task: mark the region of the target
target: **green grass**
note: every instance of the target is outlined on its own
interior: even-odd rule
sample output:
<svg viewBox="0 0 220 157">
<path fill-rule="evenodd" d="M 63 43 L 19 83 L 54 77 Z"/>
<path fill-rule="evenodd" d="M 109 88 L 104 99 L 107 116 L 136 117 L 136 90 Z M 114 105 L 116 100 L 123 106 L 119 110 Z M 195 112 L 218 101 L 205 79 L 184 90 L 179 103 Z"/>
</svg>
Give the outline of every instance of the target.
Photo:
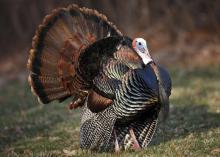
<svg viewBox="0 0 220 157">
<path fill-rule="evenodd" d="M 170 157 L 183 156 L 220 156 L 220 67 L 213 67 L 202 69 L 190 69 L 182 70 L 176 69 L 170 70 L 173 82 L 173 86 L 172 95 L 170 99 L 171 105 L 171 110 L 169 119 L 165 122 L 160 122 L 156 133 L 150 145 L 147 149 L 135 152 L 130 151 L 121 153 L 120 156 L 128 157 L 131 156 L 137 157 L 142 156 L 166 156 Z M 10 157 L 19 156 L 25 157 L 34 156 L 45 156 L 49 157 L 56 156 L 96 156 L 98 157 L 113 156 L 116 154 L 100 153 L 102 154 L 86 151 L 79 150 L 79 136 L 80 110 L 72 111 L 68 110 L 67 106 L 68 102 L 61 104 L 56 103 L 45 105 L 40 105 L 32 94 L 27 83 L 11 82 L 9 84 L 0 89 L 0 156 L 6 156 Z"/>
</svg>

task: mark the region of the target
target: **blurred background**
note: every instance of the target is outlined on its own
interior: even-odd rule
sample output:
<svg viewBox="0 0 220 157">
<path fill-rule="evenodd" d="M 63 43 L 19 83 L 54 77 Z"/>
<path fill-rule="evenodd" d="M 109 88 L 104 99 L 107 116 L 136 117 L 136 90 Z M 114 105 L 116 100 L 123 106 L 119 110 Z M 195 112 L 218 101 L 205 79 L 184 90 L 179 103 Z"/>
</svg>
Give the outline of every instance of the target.
<svg viewBox="0 0 220 157">
<path fill-rule="evenodd" d="M 33 123 L 29 121 L 25 122 L 28 115 L 33 113 L 28 110 L 34 106 L 29 104 L 38 104 L 35 98 L 32 97 L 30 90 L 27 84 L 27 77 L 28 73 L 26 66 L 28 55 L 28 51 L 31 47 L 32 38 L 38 25 L 42 22 L 44 16 L 51 12 L 54 8 L 67 6 L 69 4 L 73 3 L 90 8 L 96 9 L 107 16 L 118 28 L 124 34 L 131 37 L 142 37 L 147 40 L 150 52 L 157 61 L 167 67 L 171 73 L 174 84 L 172 101 L 174 108 L 171 112 L 179 113 L 178 117 L 181 113 L 190 114 L 192 110 L 197 111 L 196 114 L 199 118 L 201 113 L 207 119 L 198 119 L 191 117 L 190 121 L 196 121 L 197 127 L 193 128 L 193 132 L 204 132 L 203 128 L 207 132 L 209 128 L 219 129 L 213 133 L 219 133 L 220 91 L 219 79 L 220 67 L 220 0 L 116 0 L 33 0 L 1 0 L 0 3 L 0 94 L 1 92 L 0 101 L 1 113 L 0 126 L 2 126 L 0 132 L 0 145 L 4 151 L 9 149 L 18 138 L 23 139 L 33 134 L 38 133 L 35 128 L 31 128 Z M 168 135 L 178 134 L 180 130 L 180 137 L 188 135 L 179 123 L 185 118 L 184 114 L 181 119 L 171 116 L 171 122 L 174 121 L 170 126 L 174 127 L 174 131 L 168 129 Z M 18 116 L 12 121 L 5 121 L 5 117 L 11 114 Z M 9 132 L 17 133 L 20 137 L 15 137 L 11 139 Z M 193 124 L 190 122 L 184 127 L 190 130 Z M 47 124 L 38 128 L 43 135 L 42 130 L 46 128 Z M 210 149 L 210 151 L 220 144 L 218 141 Z M 184 107 L 175 107 L 176 104 L 184 104 Z M 60 115 L 64 121 L 67 118 Z M 165 141 L 170 137 L 164 137 Z M 49 118 L 45 117 L 45 122 Z M 203 124 L 200 129 L 199 124 Z M 24 145 L 21 142 L 19 146 Z M 19 105 L 15 104 L 19 101 Z M 56 119 L 52 122 L 56 123 Z M 37 117 L 37 114 L 32 117 Z"/>
<path fill-rule="evenodd" d="M 44 16 L 57 7 L 67 6 L 68 4 L 75 3 L 78 5 L 96 9 L 103 13 L 125 34 L 131 37 L 143 37 L 147 39 L 150 50 L 156 58 L 161 58 L 160 62 L 171 65 L 178 64 L 190 65 L 195 64 L 202 66 L 220 61 L 220 0 L 214 0 L 210 1 L 204 0 L 162 0 L 164 1 L 156 0 L 135 0 L 86 0 L 82 1 L 78 0 L 8 0 L 0 0 L 0 18 L 1 16 L 0 27 L 1 32 L 0 39 L 0 45 L 1 49 L 0 54 L 0 74 L 11 74 L 18 70 L 25 71 L 25 64 L 27 60 L 28 50 L 31 46 L 31 41 L 37 27 L 42 21 Z"/>
</svg>

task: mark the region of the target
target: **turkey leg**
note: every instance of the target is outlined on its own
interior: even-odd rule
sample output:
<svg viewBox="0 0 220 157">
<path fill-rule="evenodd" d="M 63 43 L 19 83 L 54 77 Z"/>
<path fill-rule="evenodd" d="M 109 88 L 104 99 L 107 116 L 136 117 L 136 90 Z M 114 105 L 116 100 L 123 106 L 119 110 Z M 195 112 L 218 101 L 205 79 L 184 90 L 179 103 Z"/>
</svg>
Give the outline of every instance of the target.
<svg viewBox="0 0 220 157">
<path fill-rule="evenodd" d="M 71 101 L 70 105 L 69 103 L 69 108 L 70 110 L 75 109 L 79 107 L 83 106 L 85 99 L 80 98 L 76 97 Z"/>
<path fill-rule="evenodd" d="M 120 149 L 119 144 L 117 138 L 116 131 L 114 130 L 115 144 L 115 152 L 118 153 L 120 152 Z"/>
<path fill-rule="evenodd" d="M 141 148 L 137 140 L 133 130 L 131 127 L 129 130 L 130 136 L 131 134 L 131 138 L 133 141 L 133 149 L 137 150 Z"/>
</svg>

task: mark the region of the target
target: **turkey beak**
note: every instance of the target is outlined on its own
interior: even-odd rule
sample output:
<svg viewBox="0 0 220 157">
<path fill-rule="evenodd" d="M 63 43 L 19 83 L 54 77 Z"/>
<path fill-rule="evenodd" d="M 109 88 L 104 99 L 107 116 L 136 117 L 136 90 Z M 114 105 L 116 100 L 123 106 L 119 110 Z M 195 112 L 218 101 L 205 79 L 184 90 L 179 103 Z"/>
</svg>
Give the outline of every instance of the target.
<svg viewBox="0 0 220 157">
<path fill-rule="evenodd" d="M 152 62 L 151 64 L 150 62 L 150 65 L 152 68 L 156 76 L 158 84 L 159 90 L 159 101 L 161 105 L 162 109 L 162 116 L 163 120 L 166 120 L 169 114 L 169 102 L 168 95 L 166 93 L 162 78 L 161 77 L 160 73 L 156 64 Z"/>
</svg>

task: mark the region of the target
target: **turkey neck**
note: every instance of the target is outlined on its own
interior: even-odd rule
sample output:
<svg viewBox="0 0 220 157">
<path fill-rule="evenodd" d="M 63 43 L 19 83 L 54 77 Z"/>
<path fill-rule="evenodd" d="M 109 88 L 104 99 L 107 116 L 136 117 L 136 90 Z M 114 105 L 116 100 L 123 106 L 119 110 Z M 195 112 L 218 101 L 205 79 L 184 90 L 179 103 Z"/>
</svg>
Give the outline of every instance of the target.
<svg viewBox="0 0 220 157">
<path fill-rule="evenodd" d="M 167 93 L 166 93 L 162 78 L 157 66 L 153 61 L 151 64 L 150 62 L 150 65 L 154 71 L 155 74 L 158 82 L 158 92 L 159 98 L 158 96 L 160 105 L 162 108 L 162 116 L 163 120 L 166 120 L 169 114 L 169 99 Z"/>
</svg>

